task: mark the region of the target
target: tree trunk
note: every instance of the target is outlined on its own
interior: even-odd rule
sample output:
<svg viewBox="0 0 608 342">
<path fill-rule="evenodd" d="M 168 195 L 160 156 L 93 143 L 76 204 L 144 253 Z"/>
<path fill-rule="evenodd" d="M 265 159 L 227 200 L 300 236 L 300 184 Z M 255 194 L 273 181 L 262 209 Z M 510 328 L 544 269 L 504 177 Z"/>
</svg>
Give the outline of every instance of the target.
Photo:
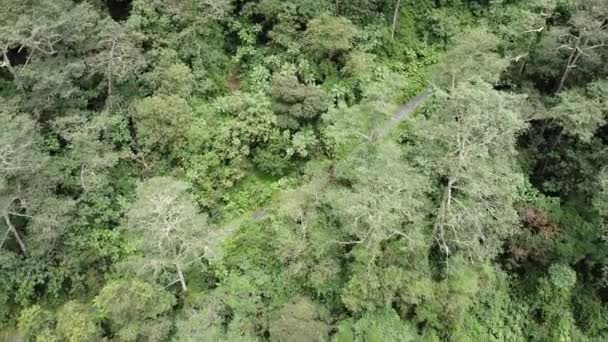
<svg viewBox="0 0 608 342">
<path fill-rule="evenodd" d="M 177 264 L 176 263 L 177 272 L 179 277 L 179 281 L 182 287 L 182 289 L 184 292 L 187 291 L 187 288 L 185 280 L 181 267 Z"/>
<path fill-rule="evenodd" d="M 570 72 L 570 71 L 573 67 L 574 63 L 573 63 L 578 53 L 578 50 L 576 46 L 571 53 L 568 60 L 567 66 L 561 78 L 559 85 L 557 89 L 557 93 L 560 93 Z"/>
<path fill-rule="evenodd" d="M 573 50 L 569 57 L 567 66 L 561 79 L 557 91 L 558 94 L 563 88 L 571 70 L 571 69 L 575 68 L 579 58 L 584 54 L 585 47 L 586 47 L 590 38 L 586 37 L 581 41 L 581 37 L 577 37 L 574 45 Z"/>
<path fill-rule="evenodd" d="M 0 248 L 2 248 L 9 235 L 11 232 L 10 228 L 8 228 L 5 232 L 5 234 L 1 241 L 0 242 Z"/>
<path fill-rule="evenodd" d="M 108 63 L 108 72 L 107 70 L 108 76 L 107 74 L 108 80 L 108 88 L 107 103 L 107 107 L 110 112 L 112 108 L 112 65 L 113 61 L 116 42 L 115 38 L 112 43 L 112 45 L 110 53 L 110 59 Z"/>
<path fill-rule="evenodd" d="M 13 77 L 15 81 L 17 81 L 17 77 L 15 71 L 9 58 L 7 50 L 8 48 L 9 47 L 6 46 L 2 47 L 2 66 L 7 68 L 10 73 Z"/>
<path fill-rule="evenodd" d="M 24 254 L 25 255 L 27 255 L 27 249 L 24 243 L 21 238 L 19 233 L 16 229 L 12 224 L 10 220 L 9 214 L 4 214 L 4 219 L 9 229 L 13 234 L 20 248 Z"/>
<path fill-rule="evenodd" d="M 446 186 L 443 194 L 439 210 L 433 228 L 433 234 L 435 235 L 435 239 L 438 244 L 440 249 L 442 250 L 446 257 L 450 257 L 450 250 L 446 241 L 445 236 L 444 223 L 446 215 L 450 212 L 451 203 L 452 199 L 452 188 L 455 182 L 454 178 L 449 176 L 448 183 Z"/>
<path fill-rule="evenodd" d="M 394 40 L 394 36 L 395 34 L 398 16 L 400 4 L 401 0 L 397 0 L 397 1 L 394 12 L 392 26 L 391 35 L 391 39 Z"/>
</svg>

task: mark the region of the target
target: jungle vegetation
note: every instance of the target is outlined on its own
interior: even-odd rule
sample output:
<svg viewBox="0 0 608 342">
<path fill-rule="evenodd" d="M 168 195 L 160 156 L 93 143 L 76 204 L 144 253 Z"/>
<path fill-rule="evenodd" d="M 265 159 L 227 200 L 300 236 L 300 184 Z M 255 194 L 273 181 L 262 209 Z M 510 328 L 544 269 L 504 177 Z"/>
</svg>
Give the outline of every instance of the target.
<svg viewBox="0 0 608 342">
<path fill-rule="evenodd" d="M 11 341 L 315 341 L 348 342 L 426 341 L 608 341 L 608 0 L 3 0 L 0 9 L 0 339 Z M 398 112 L 414 98 L 420 102 L 413 112 Z"/>
</svg>

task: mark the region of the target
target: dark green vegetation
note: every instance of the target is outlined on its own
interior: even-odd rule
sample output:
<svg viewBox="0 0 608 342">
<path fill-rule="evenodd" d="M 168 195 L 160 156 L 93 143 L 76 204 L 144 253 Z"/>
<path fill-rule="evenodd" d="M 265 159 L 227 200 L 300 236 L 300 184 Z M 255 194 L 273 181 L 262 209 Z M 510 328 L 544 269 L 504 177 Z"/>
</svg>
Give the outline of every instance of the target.
<svg viewBox="0 0 608 342">
<path fill-rule="evenodd" d="M 608 333 L 608 1 L 593 0 L 3 0 L 0 9 L 0 327 L 0 339 L 36 341 L 606 341 Z M 434 93 L 424 106 L 394 128 L 383 131 L 395 110 L 429 86 Z"/>
</svg>

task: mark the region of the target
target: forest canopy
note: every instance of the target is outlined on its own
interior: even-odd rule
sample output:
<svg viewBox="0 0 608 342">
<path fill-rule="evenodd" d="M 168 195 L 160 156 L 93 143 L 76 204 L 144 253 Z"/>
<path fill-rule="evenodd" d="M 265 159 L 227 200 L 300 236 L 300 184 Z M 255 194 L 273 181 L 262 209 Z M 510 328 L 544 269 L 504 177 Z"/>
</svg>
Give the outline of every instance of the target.
<svg viewBox="0 0 608 342">
<path fill-rule="evenodd" d="M 370 342 L 393 341 L 608 341 L 608 2 L 604 0 L 92 0 L 4 0 L 0 9 L 0 339 L 10 341 L 293 341 Z"/>
</svg>

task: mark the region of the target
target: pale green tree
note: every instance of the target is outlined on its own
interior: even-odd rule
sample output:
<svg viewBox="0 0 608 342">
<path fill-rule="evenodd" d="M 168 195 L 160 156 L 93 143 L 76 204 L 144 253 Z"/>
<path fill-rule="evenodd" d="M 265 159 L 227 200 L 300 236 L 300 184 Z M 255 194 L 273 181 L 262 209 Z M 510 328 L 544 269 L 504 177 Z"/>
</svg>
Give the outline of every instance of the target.
<svg viewBox="0 0 608 342">
<path fill-rule="evenodd" d="M 0 117 L 0 188 L 0 213 L 2 217 L 0 224 L 3 230 L 0 247 L 6 242 L 9 234 L 13 236 L 21 252 L 26 255 L 31 253 L 43 255 L 51 249 L 66 228 L 67 216 L 75 201 L 56 196 L 53 192 L 55 186 L 60 184 L 61 179 L 54 166 L 49 163 L 48 156 L 43 153 L 40 147 L 40 140 L 36 138 L 36 127 L 33 121 L 21 114 L 17 115 L 1 112 Z M 14 223 L 17 219 L 21 224 Z"/>
<path fill-rule="evenodd" d="M 196 262 L 206 256 L 210 256 L 214 253 L 209 249 L 211 232 L 204 215 L 200 214 L 195 206 L 195 200 L 188 192 L 189 184 L 167 177 L 156 177 L 140 184 L 137 189 L 137 199 L 129 209 L 123 228 L 130 239 L 141 254 L 131 261 L 143 275 L 150 271 L 153 277 L 157 278 L 164 274 L 169 274 L 172 279 L 172 284 L 179 283 L 183 291 L 188 290 L 184 272 Z"/>
<path fill-rule="evenodd" d="M 426 119 L 420 118 L 412 130 L 416 136 L 414 146 L 409 147 L 413 159 L 440 184 L 436 200 L 438 204 L 433 229 L 436 242 L 446 256 L 463 253 L 471 259 L 481 259 L 494 256 L 499 253 L 504 239 L 512 234 L 518 223 L 518 216 L 513 206 L 517 198 L 518 187 L 523 183 L 523 174 L 519 171 L 515 161 L 516 152 L 515 148 L 516 138 L 527 125 L 518 110 L 523 102 L 521 97 L 496 91 L 487 83 L 481 82 L 476 84 L 462 83 L 454 88 L 449 95 L 441 93 L 437 94 L 441 106 Z"/>
<path fill-rule="evenodd" d="M 459 83 L 476 79 L 480 79 L 489 83 L 497 83 L 500 73 L 505 70 L 508 65 L 508 61 L 497 53 L 500 40 L 486 28 L 482 27 L 478 27 L 464 32 L 456 40 L 457 42 L 454 47 L 449 50 L 444 58 L 444 62 L 437 66 L 434 72 L 435 76 L 432 82 L 437 86 L 441 88 L 454 90 Z"/>
<path fill-rule="evenodd" d="M 115 102 L 115 97 L 120 97 L 120 91 L 116 91 L 115 88 L 129 81 L 133 81 L 145 65 L 144 59 L 140 46 L 142 38 L 125 25 L 114 21 L 109 18 L 106 18 L 99 23 L 99 31 L 95 40 L 95 44 L 89 48 L 93 51 L 85 61 L 92 70 L 104 76 L 106 87 L 106 106 L 111 111 Z"/>
<path fill-rule="evenodd" d="M 430 190 L 428 178 L 403 162 L 400 151 L 394 143 L 386 143 L 363 147 L 356 151 L 348 158 L 336 166 L 336 176 L 351 186 L 328 191 L 327 199 L 335 207 L 335 215 L 340 219 L 343 239 L 339 244 L 362 244 L 368 249 L 372 255 L 378 251 L 382 242 L 391 239 L 401 239 L 407 244 L 418 244 L 423 243 L 421 228 L 423 224 L 426 204 L 422 195 Z"/>
<path fill-rule="evenodd" d="M 599 227 L 597 234 L 601 243 L 599 249 L 603 255 L 604 254 L 608 245 L 608 165 L 604 165 L 598 176 L 599 184 L 598 190 L 593 199 L 593 206 L 599 215 Z M 605 262 L 602 266 L 602 277 L 601 281 L 603 286 L 608 286 L 608 263 Z"/>
<path fill-rule="evenodd" d="M 559 82 L 557 90 L 558 94 L 563 89 L 570 75 L 576 68 L 580 68 L 580 65 L 584 59 L 594 60 L 601 59 L 599 52 L 607 48 L 608 32 L 608 25 L 607 21 L 608 15 L 608 5 L 603 0 L 577 0 L 574 5 L 575 9 L 569 23 L 571 27 L 562 28 L 557 30 L 559 34 L 559 40 L 564 43 L 558 48 L 568 52 L 567 62 Z"/>
<path fill-rule="evenodd" d="M 599 127 L 605 124 L 608 111 L 605 107 L 606 100 L 608 99 L 608 82 L 603 81 L 591 83 L 586 89 L 575 88 L 558 94 L 560 101 L 558 105 L 545 111 L 541 111 L 539 115 L 535 115 L 532 119 L 554 119 L 567 133 L 575 136 L 588 143 L 594 136 Z"/>
<path fill-rule="evenodd" d="M 19 181 L 14 180 L 22 177 L 26 179 L 36 173 L 44 164 L 46 160 L 45 156 L 36 150 L 34 137 L 35 127 L 33 122 L 24 116 L 18 115 L 11 115 L 5 112 L 0 112 L 0 208 L 2 215 L 2 225 L 6 233 L 2 233 L 3 238 L 0 241 L 0 248 L 4 245 L 9 234 L 13 236 L 19 247 L 23 253 L 27 253 L 27 248 L 21 235 L 12 222 L 12 217 L 15 213 L 15 202 L 24 197 L 21 190 L 22 186 Z"/>
<path fill-rule="evenodd" d="M 52 126 L 55 133 L 70 144 L 69 150 L 65 152 L 61 161 L 58 165 L 60 171 L 73 177 L 64 176 L 62 182 L 66 188 L 79 188 L 85 193 L 105 190 L 111 181 L 107 173 L 118 163 L 120 159 L 126 156 L 125 152 L 114 147 L 108 133 L 113 129 L 114 125 L 120 123 L 121 117 L 109 115 L 107 111 L 90 118 L 78 114 L 61 117 L 53 121 Z M 106 139 L 93 139 L 90 137 L 101 137 L 106 135 Z"/>
</svg>

